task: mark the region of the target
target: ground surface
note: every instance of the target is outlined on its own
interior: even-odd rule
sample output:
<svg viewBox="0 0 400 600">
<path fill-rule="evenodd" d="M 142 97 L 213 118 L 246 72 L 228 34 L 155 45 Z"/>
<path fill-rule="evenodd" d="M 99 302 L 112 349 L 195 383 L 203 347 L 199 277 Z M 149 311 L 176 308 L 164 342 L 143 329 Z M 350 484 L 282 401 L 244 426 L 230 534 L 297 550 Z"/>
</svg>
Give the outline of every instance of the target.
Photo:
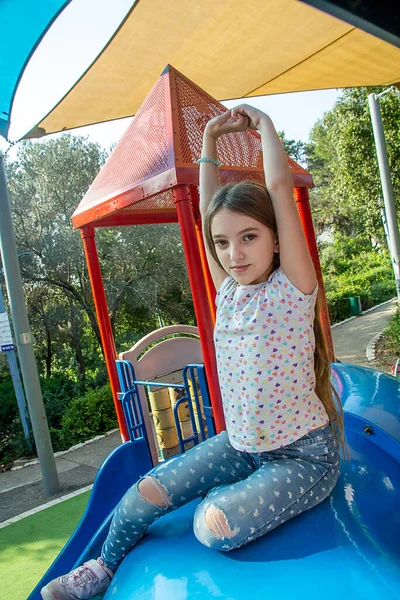
<svg viewBox="0 0 400 600">
<path fill-rule="evenodd" d="M 68 494 L 74 491 L 92 484 L 100 466 L 113 449 L 121 443 L 121 437 L 118 430 L 96 441 L 83 446 L 65 454 L 56 457 L 56 463 L 60 484 L 60 490 L 56 495 L 50 496 L 45 495 L 40 466 L 39 464 L 27 466 L 18 470 L 0 473 L 0 523 L 24 512 L 46 503 L 54 499 Z"/>
<path fill-rule="evenodd" d="M 375 352 L 376 357 L 374 361 L 371 361 L 371 365 L 378 370 L 385 372 L 391 373 L 392 366 L 394 366 L 398 358 L 400 358 L 400 347 L 397 354 L 388 350 L 385 343 L 385 338 L 383 337 L 378 340 L 376 345 Z"/>
<path fill-rule="evenodd" d="M 56 495 L 50 496 L 45 495 L 42 480 L 17 488 L 11 490 L 0 494 L 0 522 L 6 521 L 14 516 L 42 505 L 51 501 L 58 497 L 66 495 L 76 490 L 92 484 L 97 473 L 97 469 L 84 465 L 80 465 L 73 469 L 59 473 L 60 487 L 60 491 Z"/>
<path fill-rule="evenodd" d="M 353 319 L 342 323 L 332 328 L 332 336 L 337 360 L 347 363 L 370 367 L 385 372 L 390 373 L 391 359 L 381 354 L 377 353 L 376 360 L 372 361 L 367 360 L 366 351 L 367 346 L 375 336 L 383 331 L 387 325 L 388 321 L 394 313 L 397 305 L 396 299 L 395 299 Z"/>
<path fill-rule="evenodd" d="M 0 565 L 1 587 L 0 597 L 9 600 L 25 600 L 29 594 L 46 571 L 71 535 L 84 512 L 90 492 L 87 492 L 16 522 L 0 530 Z"/>
</svg>

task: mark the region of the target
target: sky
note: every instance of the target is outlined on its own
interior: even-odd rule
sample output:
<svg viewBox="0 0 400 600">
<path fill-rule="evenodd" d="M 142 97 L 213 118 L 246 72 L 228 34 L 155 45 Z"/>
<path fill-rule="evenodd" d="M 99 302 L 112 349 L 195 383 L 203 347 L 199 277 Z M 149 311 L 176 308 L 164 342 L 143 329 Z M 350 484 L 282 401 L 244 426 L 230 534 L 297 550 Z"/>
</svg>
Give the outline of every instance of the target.
<svg viewBox="0 0 400 600">
<path fill-rule="evenodd" d="M 128 10 L 133 5 L 133 0 L 73 0 L 56 21 L 34 54 L 23 76 L 17 91 L 12 112 L 9 138 L 16 141 L 39 122 L 63 96 L 91 63 L 111 36 Z M 277 130 L 283 130 L 287 139 L 307 141 L 312 127 L 319 118 L 332 108 L 339 94 L 339 90 L 322 90 L 322 91 L 285 94 L 246 99 L 246 103 L 256 106 L 271 116 Z M 117 121 L 85 127 L 70 131 L 77 134 L 86 135 L 106 148 L 117 142 L 130 123 L 130 119 L 122 119 Z M 239 100 L 223 103 L 229 108 L 240 102 Z M 0 141 L 0 149 L 5 150 L 5 143 Z"/>
</svg>

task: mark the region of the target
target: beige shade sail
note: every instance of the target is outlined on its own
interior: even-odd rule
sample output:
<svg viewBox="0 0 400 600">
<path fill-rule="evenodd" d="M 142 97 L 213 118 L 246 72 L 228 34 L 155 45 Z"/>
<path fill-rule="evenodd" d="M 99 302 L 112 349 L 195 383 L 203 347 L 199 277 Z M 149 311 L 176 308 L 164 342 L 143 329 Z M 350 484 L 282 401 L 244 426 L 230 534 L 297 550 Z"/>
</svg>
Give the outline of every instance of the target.
<svg viewBox="0 0 400 600">
<path fill-rule="evenodd" d="M 309 90 L 380 85 L 388 86 L 400 82 L 400 49 L 349 24 L 296 0 L 220 0 L 138 0 L 101 54 L 60 102 L 26 137 L 34 137 L 95 123 L 133 116 L 165 67 L 169 63 L 217 99 L 221 100 Z"/>
</svg>

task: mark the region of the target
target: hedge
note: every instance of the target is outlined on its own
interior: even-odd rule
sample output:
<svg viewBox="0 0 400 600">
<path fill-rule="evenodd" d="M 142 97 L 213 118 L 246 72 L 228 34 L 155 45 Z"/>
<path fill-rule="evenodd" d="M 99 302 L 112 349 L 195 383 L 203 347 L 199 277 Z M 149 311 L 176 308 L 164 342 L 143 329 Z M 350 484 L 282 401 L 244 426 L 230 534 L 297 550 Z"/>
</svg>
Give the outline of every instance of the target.
<svg viewBox="0 0 400 600">
<path fill-rule="evenodd" d="M 396 295 L 396 288 L 392 268 L 386 264 L 380 264 L 376 266 L 362 269 L 357 272 L 345 273 L 338 275 L 325 277 L 325 288 L 330 317 L 332 324 L 342 321 L 350 316 L 350 308 L 349 297 L 360 296 L 361 306 L 362 310 L 365 310 L 392 298 Z"/>
<path fill-rule="evenodd" d="M 47 418 L 54 451 L 65 450 L 74 445 L 106 432 L 118 426 L 111 390 L 109 384 L 93 389 L 85 389 L 83 384 L 73 380 L 62 374 L 58 374 L 53 377 L 41 380 L 42 390 Z M 0 379 L 0 463 L 5 468 L 18 457 L 35 455 L 33 438 L 30 441 L 34 449 L 30 451 L 24 436 L 10 376 L 5 373 Z"/>
<path fill-rule="evenodd" d="M 76 444 L 87 440 L 104 433 L 118 426 L 116 414 L 110 386 L 111 385 L 107 384 L 99 388 L 90 390 L 84 395 L 73 400 L 69 405 L 62 418 L 62 429 L 56 434 L 53 431 L 54 442 L 60 443 L 60 449 L 66 449 Z"/>
</svg>

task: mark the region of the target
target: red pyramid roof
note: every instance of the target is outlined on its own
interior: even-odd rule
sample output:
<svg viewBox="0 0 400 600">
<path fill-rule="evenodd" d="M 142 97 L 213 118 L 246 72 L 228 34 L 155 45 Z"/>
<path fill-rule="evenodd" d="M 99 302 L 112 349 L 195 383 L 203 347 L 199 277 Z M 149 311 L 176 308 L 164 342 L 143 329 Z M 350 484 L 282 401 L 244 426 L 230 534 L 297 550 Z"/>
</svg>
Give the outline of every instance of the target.
<svg viewBox="0 0 400 600">
<path fill-rule="evenodd" d="M 176 221 L 176 213 L 171 190 L 178 185 L 198 185 L 199 168 L 196 162 L 201 152 L 203 130 L 209 119 L 226 111 L 225 107 L 175 69 L 168 65 L 143 103 L 123 136 L 102 168 L 74 213 L 72 220 L 75 227 L 81 227 L 92 222 L 100 225 L 131 224 L 138 223 L 150 215 L 163 215 L 163 220 Z M 218 139 L 218 155 L 223 165 L 220 172 L 222 182 L 251 178 L 261 180 L 263 176 L 261 141 L 258 133 L 251 131 L 229 134 Z M 312 176 L 289 157 L 295 187 L 312 187 Z"/>
</svg>

